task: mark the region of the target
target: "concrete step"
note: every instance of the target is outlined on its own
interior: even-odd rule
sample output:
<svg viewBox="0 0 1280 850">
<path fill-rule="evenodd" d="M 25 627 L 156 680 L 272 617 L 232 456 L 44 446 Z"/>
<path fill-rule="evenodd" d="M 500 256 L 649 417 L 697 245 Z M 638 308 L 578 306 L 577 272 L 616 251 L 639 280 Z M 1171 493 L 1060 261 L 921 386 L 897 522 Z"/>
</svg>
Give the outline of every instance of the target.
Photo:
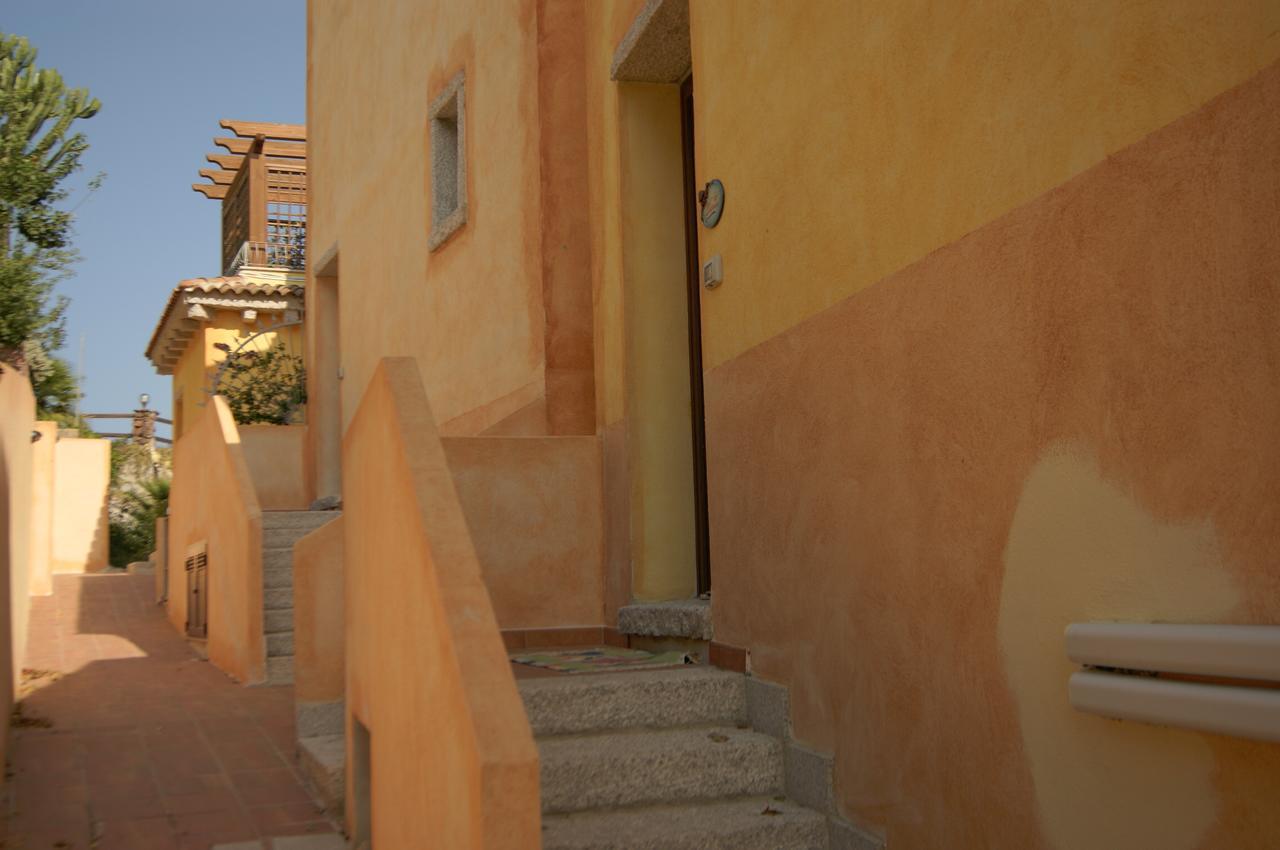
<svg viewBox="0 0 1280 850">
<path fill-rule="evenodd" d="M 291 631 L 294 627 L 292 607 L 264 609 L 264 632 L 268 634 Z"/>
<path fill-rule="evenodd" d="M 270 633 L 266 635 L 267 658 L 285 656 L 292 656 L 294 652 L 294 634 L 291 630 L 286 632 Z"/>
<path fill-rule="evenodd" d="M 342 817 L 345 787 L 345 737 L 341 734 L 299 738 L 298 742 L 298 755 L 300 769 L 307 784 L 320 800 L 328 812 Z"/>
<path fill-rule="evenodd" d="M 293 591 L 291 586 L 282 588 L 276 587 L 264 587 L 264 612 L 276 610 L 292 610 L 293 600 Z"/>
<path fill-rule="evenodd" d="M 341 699 L 329 701 L 316 701 L 295 699 L 295 729 L 298 737 L 317 737 L 343 734 L 345 726 L 345 701 Z"/>
<path fill-rule="evenodd" d="M 260 850 L 267 846 L 275 850 L 348 850 L 348 844 L 345 837 L 335 832 L 322 833 L 310 832 L 305 834 L 288 836 L 278 835 L 270 839 L 233 842 L 213 845 L 209 850 Z"/>
<path fill-rule="evenodd" d="M 658 637 L 673 637 L 700 640 L 713 640 L 713 632 L 710 599 L 693 598 L 666 602 L 636 603 L 621 607 L 618 612 L 618 630 L 624 634 Z"/>
<path fill-rule="evenodd" d="M 289 528 L 313 530 L 340 516 L 341 511 L 263 511 L 262 516 L 263 528 Z"/>
<path fill-rule="evenodd" d="M 287 588 L 291 589 L 293 585 L 293 576 L 291 567 L 277 567 L 268 569 L 264 568 L 263 575 L 263 580 L 264 588 Z"/>
<path fill-rule="evenodd" d="M 819 813 L 788 801 L 766 796 L 754 796 L 694 804 L 654 806 L 610 811 L 587 812 L 543 816 L 543 850 L 825 850 L 828 846 L 826 820 Z"/>
<path fill-rule="evenodd" d="M 267 684 L 272 685 L 292 684 L 294 680 L 294 656 L 268 656 L 266 660 Z"/>
<path fill-rule="evenodd" d="M 292 548 L 278 548 L 268 549 L 264 548 L 262 555 L 262 562 L 264 571 L 271 569 L 292 569 Z"/>
<path fill-rule="evenodd" d="M 264 522 L 262 536 L 264 549 L 279 548 L 291 548 L 297 540 L 311 532 L 314 528 L 292 526 L 274 527 L 267 526 Z"/>
<path fill-rule="evenodd" d="M 683 667 L 641 672 L 521 679 L 518 685 L 535 736 L 560 735 L 609 730 L 704 725 L 736 726 L 746 723 L 745 676 L 711 667 Z"/>
<path fill-rule="evenodd" d="M 579 735 L 540 739 L 542 806 L 544 814 L 613 807 L 685 802 L 740 796 L 780 793 L 783 785 L 782 744 L 776 739 L 736 727 L 716 726 L 668 730 Z"/>
</svg>

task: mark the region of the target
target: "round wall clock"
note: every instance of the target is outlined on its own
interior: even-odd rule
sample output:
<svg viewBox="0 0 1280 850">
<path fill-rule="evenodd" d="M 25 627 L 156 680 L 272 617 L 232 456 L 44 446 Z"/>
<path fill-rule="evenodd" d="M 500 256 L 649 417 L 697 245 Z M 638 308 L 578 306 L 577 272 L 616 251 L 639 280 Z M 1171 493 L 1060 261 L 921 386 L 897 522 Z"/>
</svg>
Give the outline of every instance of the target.
<svg viewBox="0 0 1280 850">
<path fill-rule="evenodd" d="M 712 179 L 699 194 L 699 201 L 701 208 L 700 217 L 703 225 L 708 228 L 714 228 L 718 223 L 722 215 L 725 199 L 725 188 L 719 179 Z"/>
</svg>

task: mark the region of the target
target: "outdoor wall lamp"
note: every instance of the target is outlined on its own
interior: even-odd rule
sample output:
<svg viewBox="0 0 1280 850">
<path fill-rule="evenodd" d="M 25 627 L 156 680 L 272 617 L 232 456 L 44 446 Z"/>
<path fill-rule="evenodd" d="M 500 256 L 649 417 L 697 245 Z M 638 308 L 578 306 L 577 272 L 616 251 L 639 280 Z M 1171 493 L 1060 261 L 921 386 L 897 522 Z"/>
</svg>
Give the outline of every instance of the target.
<svg viewBox="0 0 1280 850">
<path fill-rule="evenodd" d="M 30 442 L 35 443 L 40 441 L 44 435 L 40 431 L 33 429 L 31 432 Z"/>
</svg>

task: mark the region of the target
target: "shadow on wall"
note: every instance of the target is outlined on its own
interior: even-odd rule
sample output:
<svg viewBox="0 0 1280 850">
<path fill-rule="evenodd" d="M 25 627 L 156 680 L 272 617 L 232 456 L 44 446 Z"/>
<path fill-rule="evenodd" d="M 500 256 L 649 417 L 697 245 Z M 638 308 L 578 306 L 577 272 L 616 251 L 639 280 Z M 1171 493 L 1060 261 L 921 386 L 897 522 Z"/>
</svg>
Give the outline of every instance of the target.
<svg viewBox="0 0 1280 850">
<path fill-rule="evenodd" d="M 20 666 L 25 644 L 28 619 L 33 493 L 33 456 L 31 438 L 35 423 L 35 404 L 30 385 L 25 377 L 8 366 L 0 366 L 0 709 L 7 713 L 12 703 L 17 671 Z M 5 755 L 8 729 L 0 730 L 0 759 Z"/>
<path fill-rule="evenodd" d="M 4 532 L 3 540 L 0 540 L 0 709 L 7 714 L 13 703 L 17 662 L 14 656 L 12 639 L 13 623 L 11 578 L 17 539 L 11 514 L 11 492 L 12 486 L 7 442 L 0 441 L 0 527 Z M 8 754 L 7 739 L 7 730 L 0 731 L 0 758 Z"/>
<path fill-rule="evenodd" d="M 109 492 L 104 497 L 102 508 L 96 521 L 92 535 L 89 549 L 91 553 L 100 551 L 106 553 L 106 559 L 104 564 L 96 570 L 85 569 L 88 571 L 99 571 L 111 568 L 110 523 L 109 509 L 110 497 Z"/>
</svg>

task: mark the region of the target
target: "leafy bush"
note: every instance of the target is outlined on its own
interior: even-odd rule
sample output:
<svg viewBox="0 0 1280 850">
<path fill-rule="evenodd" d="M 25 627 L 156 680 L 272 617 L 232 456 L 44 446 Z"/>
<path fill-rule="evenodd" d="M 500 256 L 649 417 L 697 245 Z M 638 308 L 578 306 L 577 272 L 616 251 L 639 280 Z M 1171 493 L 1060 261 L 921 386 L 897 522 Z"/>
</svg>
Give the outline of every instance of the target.
<svg viewBox="0 0 1280 850">
<path fill-rule="evenodd" d="M 170 478 L 159 477 L 144 480 L 113 494 L 113 514 L 109 526 L 109 541 L 110 561 L 113 566 L 124 567 L 130 562 L 147 560 L 155 547 L 155 524 L 157 519 L 167 513 L 170 484 Z"/>
<path fill-rule="evenodd" d="M 282 340 L 278 340 L 270 347 L 262 351 L 249 350 L 228 354 L 216 391 L 225 398 L 237 423 L 242 424 L 262 423 L 282 425 L 294 423 L 306 399 L 305 370 L 302 357 L 291 352 Z"/>
<path fill-rule="evenodd" d="M 112 566 L 123 567 L 131 562 L 147 560 L 155 545 L 155 520 L 167 513 L 170 484 L 171 450 L 162 449 L 154 452 L 146 446 L 116 440 L 110 447 L 109 559 Z"/>
</svg>

